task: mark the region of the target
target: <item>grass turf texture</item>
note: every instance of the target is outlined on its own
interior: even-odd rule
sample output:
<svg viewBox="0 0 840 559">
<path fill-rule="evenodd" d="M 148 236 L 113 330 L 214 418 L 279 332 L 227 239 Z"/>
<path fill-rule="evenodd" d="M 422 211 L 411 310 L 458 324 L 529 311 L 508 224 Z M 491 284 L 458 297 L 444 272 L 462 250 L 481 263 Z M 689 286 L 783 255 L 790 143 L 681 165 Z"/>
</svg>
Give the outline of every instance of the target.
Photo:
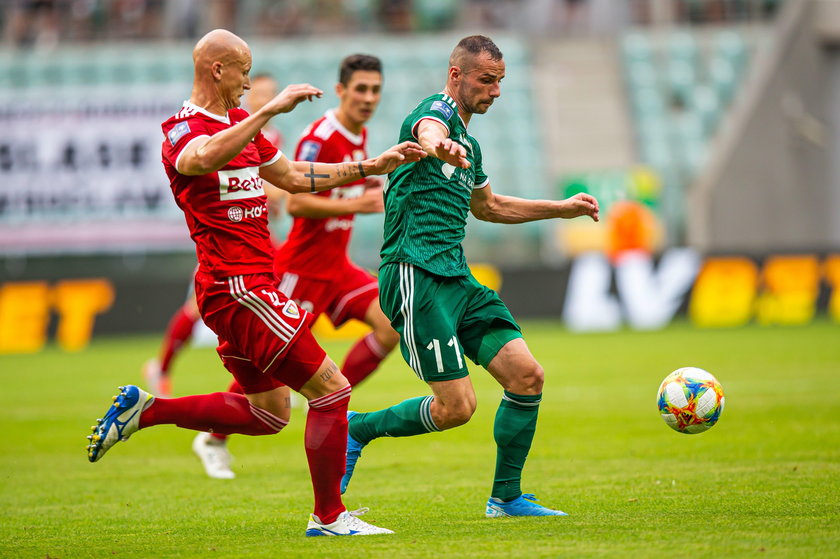
<svg viewBox="0 0 840 559">
<path fill-rule="evenodd" d="M 398 532 L 394 536 L 310 539 L 303 536 L 312 498 L 302 443 L 303 413 L 295 409 L 291 425 L 276 437 L 232 437 L 236 481 L 209 480 L 189 447 L 194 434 L 168 425 L 140 432 L 117 446 L 99 463 L 88 464 L 84 447 L 92 420 L 101 416 L 119 384 L 140 383 L 139 365 L 157 350 L 158 336 L 100 339 L 83 352 L 70 355 L 51 348 L 32 356 L 0 356 L 0 406 L 0 556 L 5 557 L 392 557 L 652 557 L 656 556 L 797 557 L 836 556 L 840 537 L 840 326 L 823 322 L 807 327 L 702 331 L 680 324 L 661 332 L 572 335 L 548 323 L 525 323 L 528 345 L 546 369 L 546 385 L 537 434 L 525 472 L 523 488 L 571 515 L 563 518 L 483 519 L 494 463 L 492 423 L 501 392 L 484 371 L 473 371 L 479 407 L 470 424 L 449 432 L 411 438 L 375 441 L 366 449 L 345 499 L 348 508 L 372 507 L 365 519 Z M 669 371 L 685 365 L 702 366 L 717 376 L 726 391 L 727 406 L 717 426 L 701 435 L 681 435 L 670 430 L 659 417 L 655 405 L 656 388 Z M 355 391 L 350 409 L 370 411 L 428 391 L 395 354 L 378 373 Z M 221 390 L 230 380 L 211 348 L 190 348 L 177 360 L 173 386 L 178 395 Z M 327 350 L 340 363 L 348 344 L 328 343 Z"/>
</svg>

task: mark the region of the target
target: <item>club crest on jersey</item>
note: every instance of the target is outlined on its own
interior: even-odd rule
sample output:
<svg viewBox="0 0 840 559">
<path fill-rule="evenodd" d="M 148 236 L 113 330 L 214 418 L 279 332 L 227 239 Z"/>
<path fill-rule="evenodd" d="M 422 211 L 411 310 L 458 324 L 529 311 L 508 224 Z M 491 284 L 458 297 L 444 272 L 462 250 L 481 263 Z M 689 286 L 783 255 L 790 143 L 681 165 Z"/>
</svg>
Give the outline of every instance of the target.
<svg viewBox="0 0 840 559">
<path fill-rule="evenodd" d="M 443 101 L 438 100 L 433 102 L 430 108 L 431 110 L 436 111 L 444 115 L 447 120 L 451 118 L 454 113 L 454 109 L 449 105 Z"/>
<path fill-rule="evenodd" d="M 298 319 L 300 316 L 300 312 L 297 306 L 293 300 L 287 301 L 282 310 L 282 313 L 287 316 L 294 319 Z"/>
<path fill-rule="evenodd" d="M 172 146 L 175 146 L 179 139 L 185 135 L 190 132 L 190 128 L 187 122 L 185 121 L 177 124 L 166 134 Z"/>
<path fill-rule="evenodd" d="M 318 142 L 307 140 L 301 144 L 299 152 L 298 160 L 311 161 L 316 161 L 316 160 L 321 148 L 321 144 Z"/>
</svg>

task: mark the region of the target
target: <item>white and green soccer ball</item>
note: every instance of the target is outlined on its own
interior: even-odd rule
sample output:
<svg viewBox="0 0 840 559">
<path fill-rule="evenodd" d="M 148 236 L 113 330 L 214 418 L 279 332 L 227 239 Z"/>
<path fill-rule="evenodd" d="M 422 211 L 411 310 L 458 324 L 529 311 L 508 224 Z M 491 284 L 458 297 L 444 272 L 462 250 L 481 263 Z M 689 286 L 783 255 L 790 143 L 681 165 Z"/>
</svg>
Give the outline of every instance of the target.
<svg viewBox="0 0 840 559">
<path fill-rule="evenodd" d="M 723 411 L 725 399 L 722 387 L 715 377 L 705 370 L 694 367 L 684 367 L 671 372 L 663 381 L 658 390 L 657 403 L 661 415 L 666 424 L 676 431 L 687 434 L 695 434 L 703 432 L 714 426 Z"/>
</svg>

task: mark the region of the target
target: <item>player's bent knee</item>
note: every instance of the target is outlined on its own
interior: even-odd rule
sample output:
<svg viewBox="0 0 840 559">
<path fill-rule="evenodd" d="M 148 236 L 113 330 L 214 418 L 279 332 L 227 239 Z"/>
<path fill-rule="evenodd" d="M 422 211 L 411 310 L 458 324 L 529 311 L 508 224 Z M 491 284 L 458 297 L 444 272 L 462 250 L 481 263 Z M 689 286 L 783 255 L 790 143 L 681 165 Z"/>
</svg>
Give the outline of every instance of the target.
<svg viewBox="0 0 840 559">
<path fill-rule="evenodd" d="M 475 410 L 475 405 L 468 402 L 460 402 L 442 408 L 440 416 L 434 418 L 438 427 L 443 430 L 460 426 L 466 424 L 471 418 Z"/>
<path fill-rule="evenodd" d="M 511 383 L 510 391 L 517 394 L 538 394 L 542 392 L 544 383 L 544 369 L 538 363 L 534 362 L 532 366 L 523 369 L 513 383 Z"/>
</svg>

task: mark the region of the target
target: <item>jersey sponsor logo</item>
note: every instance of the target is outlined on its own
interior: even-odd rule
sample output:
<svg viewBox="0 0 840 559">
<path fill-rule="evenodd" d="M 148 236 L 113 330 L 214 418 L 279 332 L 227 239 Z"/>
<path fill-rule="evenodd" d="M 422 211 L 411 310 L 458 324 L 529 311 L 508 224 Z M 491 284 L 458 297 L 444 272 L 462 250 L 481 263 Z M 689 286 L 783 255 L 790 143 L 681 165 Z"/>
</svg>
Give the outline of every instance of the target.
<svg viewBox="0 0 840 559">
<path fill-rule="evenodd" d="M 293 300 L 287 301 L 282 310 L 282 313 L 287 316 L 294 319 L 298 319 L 300 316 L 300 312 L 297 306 Z"/>
<path fill-rule="evenodd" d="M 439 100 L 433 102 L 430 108 L 430 110 L 436 111 L 444 115 L 447 121 L 453 116 L 454 112 L 453 108 L 443 101 Z"/>
<path fill-rule="evenodd" d="M 318 142 L 308 140 L 302 143 L 299 152 L 298 160 L 311 161 L 316 161 L 321 148 L 322 144 Z"/>
<path fill-rule="evenodd" d="M 232 206 L 228 208 L 227 214 L 230 221 L 235 222 L 240 222 L 244 217 L 244 211 L 242 207 L 238 206 Z"/>
<path fill-rule="evenodd" d="M 175 146 L 179 139 L 180 139 L 185 135 L 190 132 L 190 128 L 188 122 L 180 122 L 173 127 L 167 134 L 167 137 L 172 145 Z"/>
<path fill-rule="evenodd" d="M 229 200 L 237 200 L 263 196 L 264 192 L 261 179 L 259 175 L 259 169 L 255 167 L 230 170 L 222 170 L 218 171 L 220 194 L 220 200 L 224 201 Z"/>
<path fill-rule="evenodd" d="M 349 218 L 329 218 L 324 227 L 325 232 L 332 232 L 338 230 L 351 230 L 353 226 L 353 220 Z"/>
<path fill-rule="evenodd" d="M 258 218 L 265 214 L 267 215 L 268 211 L 267 204 L 248 208 L 244 208 L 239 206 L 231 206 L 228 210 L 227 214 L 229 219 L 233 222 L 239 222 L 245 219 Z"/>
</svg>

